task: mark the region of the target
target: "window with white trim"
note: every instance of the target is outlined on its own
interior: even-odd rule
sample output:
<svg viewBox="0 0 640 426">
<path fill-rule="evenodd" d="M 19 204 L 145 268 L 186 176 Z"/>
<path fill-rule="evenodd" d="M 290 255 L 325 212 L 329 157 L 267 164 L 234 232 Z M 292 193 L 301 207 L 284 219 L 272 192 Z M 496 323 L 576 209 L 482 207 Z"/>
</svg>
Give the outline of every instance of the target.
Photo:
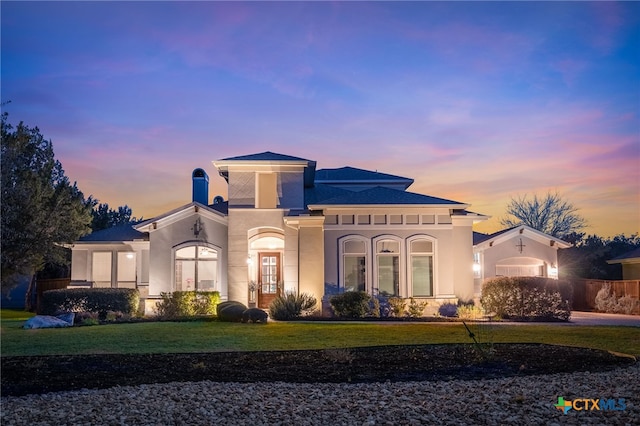
<svg viewBox="0 0 640 426">
<path fill-rule="evenodd" d="M 218 274 L 218 253 L 215 249 L 201 245 L 192 245 L 180 248 L 175 251 L 175 287 L 177 291 L 213 291 L 217 289 L 216 287 Z"/>
<path fill-rule="evenodd" d="M 136 259 L 135 252 L 117 252 L 117 279 L 119 288 L 124 287 L 130 287 L 135 288 L 136 276 Z"/>
<path fill-rule="evenodd" d="M 389 239 L 376 240 L 375 246 L 376 256 L 377 284 L 378 294 L 386 296 L 400 296 L 400 242 Z"/>
<path fill-rule="evenodd" d="M 92 279 L 95 287 L 111 287 L 112 275 L 112 252 L 94 252 L 92 258 Z"/>
<path fill-rule="evenodd" d="M 434 295 L 433 275 L 433 255 L 434 253 L 433 242 L 427 239 L 418 238 L 420 239 L 414 239 L 409 242 L 410 258 L 410 263 L 409 267 L 410 275 L 410 285 L 413 297 L 430 297 Z"/>
<path fill-rule="evenodd" d="M 367 273 L 367 244 L 365 240 L 353 238 L 342 241 L 342 278 L 344 291 L 366 291 L 367 285 L 366 281 Z"/>
</svg>

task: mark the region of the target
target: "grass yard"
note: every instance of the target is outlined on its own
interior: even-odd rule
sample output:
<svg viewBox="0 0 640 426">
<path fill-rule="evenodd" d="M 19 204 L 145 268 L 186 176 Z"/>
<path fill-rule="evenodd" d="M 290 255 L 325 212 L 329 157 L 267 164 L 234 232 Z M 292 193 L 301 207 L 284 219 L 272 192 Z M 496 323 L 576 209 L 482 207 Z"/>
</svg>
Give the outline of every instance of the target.
<svg viewBox="0 0 640 426">
<path fill-rule="evenodd" d="M 201 321 L 187 322 L 154 322 L 78 327 L 59 329 L 47 329 L 25 330 L 20 327 L 31 314 L 17 311 L 1 310 L 1 356 L 131 353 L 170 353 L 277 350 L 339 348 L 367 346 L 448 343 L 471 343 L 470 339 L 462 323 L 409 323 L 405 324 L 355 323 L 315 323 L 275 322 L 263 325 Z M 640 356 L 640 328 L 630 327 L 527 325 L 489 325 L 484 324 L 470 326 L 480 342 L 503 343 L 540 343 L 587 347 L 625 353 Z"/>
</svg>

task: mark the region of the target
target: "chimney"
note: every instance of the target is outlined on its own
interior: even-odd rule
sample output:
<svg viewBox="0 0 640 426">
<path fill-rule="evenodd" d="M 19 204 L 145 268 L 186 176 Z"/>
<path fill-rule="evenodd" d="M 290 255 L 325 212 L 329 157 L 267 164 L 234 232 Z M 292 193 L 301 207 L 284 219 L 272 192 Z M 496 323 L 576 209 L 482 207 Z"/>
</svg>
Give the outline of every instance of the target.
<svg viewBox="0 0 640 426">
<path fill-rule="evenodd" d="M 193 171 L 192 176 L 192 201 L 200 203 L 204 205 L 208 205 L 209 187 L 209 178 L 205 171 L 200 168 L 198 168 Z"/>
</svg>

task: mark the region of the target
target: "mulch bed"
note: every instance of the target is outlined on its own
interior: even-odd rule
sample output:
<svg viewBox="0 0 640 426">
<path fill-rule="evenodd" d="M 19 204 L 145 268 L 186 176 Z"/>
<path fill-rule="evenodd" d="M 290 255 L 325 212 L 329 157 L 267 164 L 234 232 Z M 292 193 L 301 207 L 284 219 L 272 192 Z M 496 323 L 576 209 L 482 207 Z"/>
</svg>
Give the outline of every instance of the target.
<svg viewBox="0 0 640 426">
<path fill-rule="evenodd" d="M 106 388 L 116 386 L 209 380 L 217 382 L 237 382 L 354 383 L 385 381 L 425 381 L 462 379 L 467 380 L 537 374 L 547 374 L 583 371 L 603 371 L 635 363 L 635 359 L 616 355 L 602 350 L 539 344 L 498 344 L 481 349 L 471 344 L 441 344 L 370 347 L 343 349 L 287 351 L 190 353 L 176 354 L 114 354 L 8 357 L 1 358 L 1 396 L 33 394 L 67 390 Z"/>
</svg>

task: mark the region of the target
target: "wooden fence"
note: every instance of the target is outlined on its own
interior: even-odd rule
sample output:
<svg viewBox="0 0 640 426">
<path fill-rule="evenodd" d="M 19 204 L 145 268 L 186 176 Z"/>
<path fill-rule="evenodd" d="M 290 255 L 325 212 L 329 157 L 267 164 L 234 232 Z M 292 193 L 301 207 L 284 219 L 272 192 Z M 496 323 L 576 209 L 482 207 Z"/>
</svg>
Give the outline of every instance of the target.
<svg viewBox="0 0 640 426">
<path fill-rule="evenodd" d="M 588 311 L 595 310 L 595 299 L 598 292 L 605 284 L 611 285 L 611 290 L 618 298 L 624 296 L 629 296 L 640 300 L 640 280 L 614 280 L 610 281 L 604 280 L 580 279 L 571 279 L 574 291 L 573 300 L 573 309 L 576 310 Z M 640 306 L 637 306 L 633 314 L 640 315 Z"/>
<path fill-rule="evenodd" d="M 60 278 L 56 279 L 38 279 L 36 283 L 36 312 L 41 313 L 41 306 L 42 296 L 45 291 L 56 289 L 60 289 L 67 288 L 70 283 L 70 278 Z"/>
</svg>

